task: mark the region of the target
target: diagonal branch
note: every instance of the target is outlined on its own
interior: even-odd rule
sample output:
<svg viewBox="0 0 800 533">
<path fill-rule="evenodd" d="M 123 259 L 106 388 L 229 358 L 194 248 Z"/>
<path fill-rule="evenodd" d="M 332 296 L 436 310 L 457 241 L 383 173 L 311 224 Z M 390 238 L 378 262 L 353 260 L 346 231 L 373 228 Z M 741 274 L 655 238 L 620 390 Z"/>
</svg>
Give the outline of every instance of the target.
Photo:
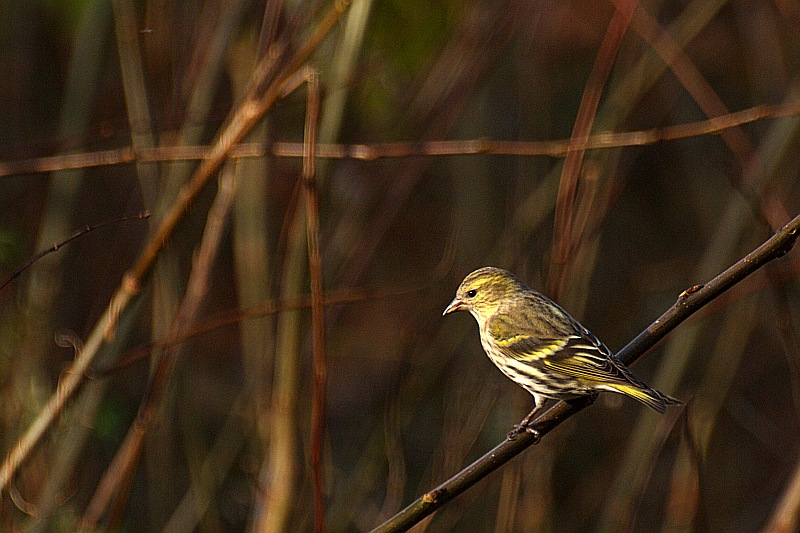
<svg viewBox="0 0 800 533">
<path fill-rule="evenodd" d="M 630 365 L 691 315 L 731 287 L 769 262 L 788 253 L 794 245 L 800 230 L 800 215 L 798 215 L 755 250 L 704 285 L 699 285 L 689 288 L 681 294 L 675 304 L 635 338 L 616 354 L 625 364 Z M 530 446 L 538 442 L 535 434 L 523 434 L 512 440 L 507 439 L 473 463 L 431 491 L 423 495 L 389 520 L 376 528 L 372 533 L 384 533 L 407 530 L 472 486 Z M 537 419 L 532 425 L 542 437 L 592 402 L 589 397 L 571 402 L 559 402 Z"/>
<path fill-rule="evenodd" d="M 91 225 L 87 225 L 77 230 L 65 239 L 35 254 L 22 266 L 7 278 L 0 285 L 0 290 L 4 289 L 5 287 L 29 268 L 37 261 L 49 254 L 57 251 L 62 247 L 85 234 L 112 224 L 133 220 L 140 220 L 149 218 L 150 214 L 147 210 L 134 215 L 125 216 Z"/>
</svg>

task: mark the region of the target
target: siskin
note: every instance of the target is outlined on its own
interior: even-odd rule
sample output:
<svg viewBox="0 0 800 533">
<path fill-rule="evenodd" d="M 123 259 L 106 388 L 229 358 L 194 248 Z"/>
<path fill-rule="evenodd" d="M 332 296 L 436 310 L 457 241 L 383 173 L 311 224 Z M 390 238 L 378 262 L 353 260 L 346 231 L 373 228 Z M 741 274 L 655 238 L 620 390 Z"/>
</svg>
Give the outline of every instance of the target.
<svg viewBox="0 0 800 533">
<path fill-rule="evenodd" d="M 609 391 L 627 395 L 661 413 L 665 412 L 667 405 L 679 404 L 679 401 L 645 385 L 596 337 L 558 305 L 543 295 L 530 289 L 510 272 L 495 267 L 485 267 L 470 273 L 459 286 L 455 297 L 442 314 L 466 309 L 473 315 L 479 326 L 482 346 L 490 359 L 505 375 L 528 391 L 534 397 L 534 408 L 514 429 L 509 436 L 513 437 L 521 430 L 537 433 L 527 425 L 547 398 L 562 400 Z"/>
</svg>

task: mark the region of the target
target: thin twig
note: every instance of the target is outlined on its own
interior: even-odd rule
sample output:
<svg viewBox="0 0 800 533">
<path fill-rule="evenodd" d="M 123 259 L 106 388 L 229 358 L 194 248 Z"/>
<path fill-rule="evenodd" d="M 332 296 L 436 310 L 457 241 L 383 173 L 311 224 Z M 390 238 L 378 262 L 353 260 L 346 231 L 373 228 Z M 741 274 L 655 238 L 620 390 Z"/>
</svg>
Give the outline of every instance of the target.
<svg viewBox="0 0 800 533">
<path fill-rule="evenodd" d="M 788 253 L 794 245 L 800 230 L 800 215 L 798 215 L 755 250 L 704 285 L 695 286 L 683 292 L 672 307 L 618 352 L 617 356 L 626 364 L 630 365 L 691 315 L 735 284 L 769 262 Z M 375 529 L 372 533 L 385 533 L 397 531 L 405 531 L 472 486 L 530 446 L 538 442 L 535 434 L 523 434 L 512 440 L 507 439 L 476 461 L 431 491 L 423 495 L 393 517 Z M 586 397 L 572 402 L 559 402 L 537 419 L 532 426 L 542 437 L 573 415 L 591 403 L 591 398 Z"/>
<path fill-rule="evenodd" d="M 370 144 L 337 144 L 321 143 L 317 145 L 317 159 L 349 159 L 369 161 L 387 158 L 402 158 L 418 156 L 445 156 L 483 154 L 560 158 L 573 151 L 643 146 L 692 137 L 718 134 L 725 130 L 766 119 L 774 119 L 800 115 L 800 100 L 779 104 L 763 104 L 728 114 L 694 122 L 628 132 L 602 132 L 577 141 L 562 139 L 550 141 L 507 141 L 484 138 L 480 139 L 448 140 L 421 142 L 405 142 Z M 131 147 L 12 161 L 0 162 L 0 177 L 26 174 L 47 173 L 55 171 L 146 162 L 201 160 L 212 156 L 213 146 L 171 146 L 137 150 Z M 227 155 L 229 159 L 261 157 L 269 154 L 279 157 L 303 158 L 303 143 L 276 142 L 267 147 L 260 143 L 242 143 L 231 147 Z"/>
<path fill-rule="evenodd" d="M 166 341 L 154 342 L 138 346 L 132 349 L 118 363 L 106 368 L 89 370 L 88 374 L 93 379 L 105 378 L 137 362 L 149 357 L 154 350 L 165 350 L 198 336 L 207 334 L 243 321 L 279 313 L 284 311 L 306 309 L 312 308 L 312 300 L 310 296 L 286 301 L 268 301 L 261 305 L 221 313 L 215 318 L 202 322 L 179 337 Z M 432 283 L 422 285 L 397 289 L 365 289 L 341 290 L 330 292 L 324 296 L 323 306 L 326 307 L 407 295 L 430 287 Z M 442 275 L 435 279 L 442 279 Z"/>
<path fill-rule="evenodd" d="M 30 258 L 27 262 L 4 281 L 0 286 L 0 292 L 9 284 L 37 261 L 49 254 L 57 251 L 65 245 L 87 233 L 106 226 L 122 222 L 133 220 L 140 220 L 149 218 L 150 214 L 147 210 L 134 215 L 126 216 L 103 222 L 93 225 L 87 225 L 82 228 L 77 230 L 67 238 L 57 243 L 45 250 L 39 252 Z"/>
</svg>

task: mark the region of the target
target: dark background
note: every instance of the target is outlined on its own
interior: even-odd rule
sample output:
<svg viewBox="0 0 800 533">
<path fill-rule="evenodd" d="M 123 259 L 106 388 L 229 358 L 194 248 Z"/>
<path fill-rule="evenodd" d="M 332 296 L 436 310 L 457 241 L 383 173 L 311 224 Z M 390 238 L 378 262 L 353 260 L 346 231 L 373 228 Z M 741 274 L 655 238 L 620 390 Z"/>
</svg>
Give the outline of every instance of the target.
<svg viewBox="0 0 800 533">
<path fill-rule="evenodd" d="M 684 289 L 714 277 L 798 213 L 799 120 L 793 116 L 760 120 L 731 131 L 631 147 L 588 150 L 578 171 L 575 200 L 556 216 L 564 157 L 489 154 L 326 160 L 317 168 L 325 293 L 354 300 L 326 307 L 327 417 L 323 456 L 328 530 L 367 531 L 493 447 L 531 407 L 531 397 L 500 374 L 482 353 L 474 320 L 466 314 L 440 316 L 463 276 L 481 265 L 503 266 L 555 299 L 613 349 L 618 349 L 667 309 Z M 650 130 L 767 104 L 794 102 L 800 70 L 800 7 L 786 0 L 641 2 L 611 64 L 596 61 L 615 8 L 611 1 L 389 1 L 353 5 L 311 57 L 323 84 L 320 142 L 366 144 L 480 139 L 538 141 L 569 139 L 585 94 L 601 94 L 592 132 Z M 641 379 L 686 403 L 661 417 L 632 400 L 608 394 L 425 522 L 429 531 L 757 531 L 772 519 L 797 468 L 800 434 L 797 251 L 755 274 L 682 325 L 633 368 Z M 0 163 L 124 147 L 147 141 L 156 146 L 208 145 L 241 97 L 259 53 L 264 2 L 5 1 L 0 6 Z M 309 531 L 314 523 L 309 439 L 312 388 L 310 311 L 242 320 L 185 341 L 118 523 L 122 531 L 255 531 L 279 488 L 292 495 L 283 514 L 267 515 L 275 531 Z M 0 293 L 0 452 L 5 455 L 40 412 L 75 354 L 54 340 L 65 335 L 85 340 L 148 237 L 196 164 L 163 161 L 0 176 L 0 270 L 9 276 L 30 257 L 82 227 L 149 209 L 153 217 L 99 228 L 38 262 Z M 73 531 L 137 413 L 148 380 L 148 360 L 139 360 L 89 380 L 20 471 L 0 504 L 3 531 Z M 304 239 L 291 233 L 299 202 L 300 158 L 271 155 L 231 163 L 239 189 L 196 326 L 218 315 L 309 294 Z M 190 208 L 109 348 L 95 362 L 97 373 L 165 335 L 183 294 L 216 188 L 215 180 Z M 302 142 L 306 100 L 303 87 L 279 101 L 247 141 L 270 147 L 274 141 Z M 329 4 L 283 1 L 276 34 L 299 49 Z M 145 92 L 126 92 L 121 66 L 132 67 L 116 33 L 127 29 L 141 60 Z M 289 447 L 294 472 L 281 488 L 270 455 L 281 444 Z M 282 419 L 294 441 L 279 441 L 275 405 L 280 394 L 291 408 Z M 574 221 L 566 255 L 554 252 L 565 237 L 559 230 L 565 219 Z M 655 44 L 681 52 L 668 67 L 653 50 Z M 609 71 L 608 79 L 591 77 L 592 68 Z"/>
</svg>

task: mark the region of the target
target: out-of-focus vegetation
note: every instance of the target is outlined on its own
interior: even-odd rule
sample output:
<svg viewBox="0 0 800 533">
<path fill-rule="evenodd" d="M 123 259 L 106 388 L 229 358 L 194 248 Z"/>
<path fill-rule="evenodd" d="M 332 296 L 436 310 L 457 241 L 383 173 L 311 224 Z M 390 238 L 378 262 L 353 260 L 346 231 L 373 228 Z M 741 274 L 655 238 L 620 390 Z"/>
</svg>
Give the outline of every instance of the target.
<svg viewBox="0 0 800 533">
<path fill-rule="evenodd" d="M 800 7 L 786 0 L 640 2 L 575 0 L 411 1 L 355 0 L 308 60 L 322 80 L 319 143 L 369 146 L 408 140 L 413 156 L 318 159 L 316 176 L 323 280 L 327 403 L 322 447 L 311 437 L 314 399 L 306 204 L 298 149 L 306 120 L 306 85 L 282 95 L 246 138 L 252 156 L 231 158 L 191 204 L 104 341 L 78 389 L 0 494 L 1 531 L 72 531 L 80 525 L 126 531 L 310 531 L 315 521 L 313 456 L 320 452 L 325 526 L 330 531 L 368 531 L 493 447 L 532 406 L 529 395 L 501 376 L 484 355 L 470 316 L 440 316 L 464 274 L 482 265 L 504 266 L 561 303 L 613 349 L 619 348 L 668 308 L 685 288 L 705 282 L 752 249 L 800 211 L 798 88 L 800 72 Z M 30 257 L 83 227 L 149 210 L 152 217 L 101 227 L 46 256 L 0 292 L 0 454 L 5 458 L 45 410 L 130 269 L 199 165 L 196 159 L 172 160 L 172 146 L 210 146 L 246 96 L 255 64 L 280 45 L 288 58 L 303 49 L 332 3 L 230 0 L 223 2 L 5 0 L 0 6 L 0 270 L 8 277 Z M 795 529 L 798 515 L 790 484 L 800 478 L 800 358 L 797 250 L 752 276 L 678 328 L 633 369 L 647 383 L 686 402 L 662 417 L 617 395 L 607 395 L 420 525 L 416 531 L 654 531 Z M 691 125 L 678 139 L 542 157 L 455 146 L 456 155 L 434 155 L 437 140 L 556 141 L 592 133 L 637 131 L 693 123 L 766 104 L 790 104 L 736 128 L 702 135 Z M 107 165 L 92 158 L 96 152 L 131 147 L 147 157 Z M 128 462 L 130 477 L 113 470 L 140 433 L 144 446 Z M 155 382 L 157 390 L 153 420 L 136 424 Z M 76 160 L 42 158 L 81 153 Z M 206 289 L 200 269 L 211 266 Z"/>
</svg>

